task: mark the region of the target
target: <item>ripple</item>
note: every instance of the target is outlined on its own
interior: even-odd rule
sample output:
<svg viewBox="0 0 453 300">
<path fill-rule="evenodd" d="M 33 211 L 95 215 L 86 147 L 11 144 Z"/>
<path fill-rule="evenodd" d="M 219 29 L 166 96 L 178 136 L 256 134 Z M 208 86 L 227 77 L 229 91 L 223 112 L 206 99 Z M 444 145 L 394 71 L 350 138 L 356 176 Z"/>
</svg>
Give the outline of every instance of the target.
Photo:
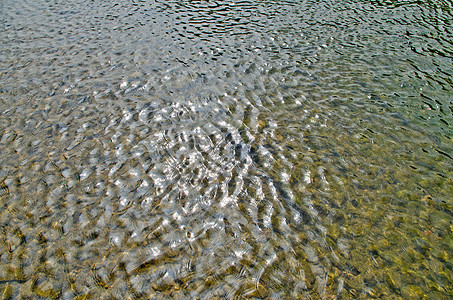
<svg viewBox="0 0 453 300">
<path fill-rule="evenodd" d="M 449 4 L 445 1 L 421 3 L 410 1 L 321 2 L 305 1 L 193 1 L 85 3 L 44 3 L 39 0 L 3 3 L 0 39 L 0 119 L 0 227 L 0 283 L 5 297 L 23 298 L 27 297 L 206 298 L 328 298 L 448 296 L 451 285 L 448 259 L 451 254 L 451 123 L 451 28 Z"/>
</svg>

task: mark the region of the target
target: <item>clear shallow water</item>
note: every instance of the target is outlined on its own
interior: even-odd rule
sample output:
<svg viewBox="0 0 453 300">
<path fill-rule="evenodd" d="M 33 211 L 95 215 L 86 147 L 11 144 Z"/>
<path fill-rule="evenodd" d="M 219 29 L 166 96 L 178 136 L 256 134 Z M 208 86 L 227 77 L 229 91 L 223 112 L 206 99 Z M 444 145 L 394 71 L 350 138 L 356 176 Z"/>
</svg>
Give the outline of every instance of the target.
<svg viewBox="0 0 453 300">
<path fill-rule="evenodd" d="M 0 287 L 5 298 L 195 298 L 367 298 L 378 297 L 447 298 L 452 296 L 453 214 L 453 166 L 452 3 L 448 1 L 233 1 L 187 1 L 141 2 L 121 1 L 7 1 L 1 1 L 0 66 L 0 206 Z"/>
</svg>

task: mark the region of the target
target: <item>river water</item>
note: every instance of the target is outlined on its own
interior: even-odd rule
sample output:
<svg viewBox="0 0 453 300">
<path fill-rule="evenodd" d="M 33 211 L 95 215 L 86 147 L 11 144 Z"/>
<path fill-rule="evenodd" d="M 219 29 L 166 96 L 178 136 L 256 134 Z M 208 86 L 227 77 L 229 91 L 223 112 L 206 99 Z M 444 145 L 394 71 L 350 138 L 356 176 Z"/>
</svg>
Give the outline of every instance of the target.
<svg viewBox="0 0 453 300">
<path fill-rule="evenodd" d="M 3 298 L 123 299 L 252 298 L 298 299 L 402 298 L 453 298 L 453 4 L 450 0 L 409 1 L 398 0 L 244 1 L 23 0 L 3 0 L 0 6 L 0 288 Z"/>
</svg>

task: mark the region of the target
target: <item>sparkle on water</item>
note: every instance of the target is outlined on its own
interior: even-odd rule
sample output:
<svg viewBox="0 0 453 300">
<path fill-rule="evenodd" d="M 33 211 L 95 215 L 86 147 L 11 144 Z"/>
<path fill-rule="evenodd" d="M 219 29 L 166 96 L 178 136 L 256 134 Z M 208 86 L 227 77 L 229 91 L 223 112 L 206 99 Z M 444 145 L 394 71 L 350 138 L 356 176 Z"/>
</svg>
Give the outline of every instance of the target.
<svg viewBox="0 0 453 300">
<path fill-rule="evenodd" d="M 402 0 L 240 1 L 125 1 L 2 0 L 0 6 L 0 292 L 3 298 L 123 299 L 134 298 L 287 298 L 453 298 L 453 80 L 453 5 L 451 0 L 406 1 Z"/>
</svg>

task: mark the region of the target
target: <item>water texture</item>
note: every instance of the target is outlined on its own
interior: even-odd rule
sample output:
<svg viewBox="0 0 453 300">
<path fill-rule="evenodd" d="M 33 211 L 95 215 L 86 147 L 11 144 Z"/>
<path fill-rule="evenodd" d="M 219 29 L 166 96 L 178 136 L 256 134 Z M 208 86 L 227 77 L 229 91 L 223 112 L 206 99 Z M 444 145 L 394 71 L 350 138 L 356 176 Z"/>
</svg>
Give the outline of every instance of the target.
<svg viewBox="0 0 453 300">
<path fill-rule="evenodd" d="M 3 298 L 124 299 L 250 298 L 303 299 L 397 298 L 442 299 L 453 297 L 453 5 L 452 1 L 356 1 L 340 0 L 302 1 L 113 1 L 2 0 L 0 6 L 0 292 Z"/>
</svg>

